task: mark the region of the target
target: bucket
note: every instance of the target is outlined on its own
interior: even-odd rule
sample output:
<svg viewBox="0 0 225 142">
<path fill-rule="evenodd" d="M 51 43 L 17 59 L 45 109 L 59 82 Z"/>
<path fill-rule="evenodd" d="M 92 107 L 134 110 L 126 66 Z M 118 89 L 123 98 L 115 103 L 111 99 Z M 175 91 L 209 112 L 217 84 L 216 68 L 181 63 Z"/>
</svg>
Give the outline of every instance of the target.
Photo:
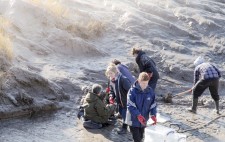
<svg viewBox="0 0 225 142">
<path fill-rule="evenodd" d="M 175 131 L 175 129 L 174 129 L 157 124 L 158 125 L 155 125 L 149 126 L 145 128 L 145 137 L 144 142 L 157 142 L 155 141 L 160 142 L 186 142 L 186 135 L 177 133 Z"/>
</svg>

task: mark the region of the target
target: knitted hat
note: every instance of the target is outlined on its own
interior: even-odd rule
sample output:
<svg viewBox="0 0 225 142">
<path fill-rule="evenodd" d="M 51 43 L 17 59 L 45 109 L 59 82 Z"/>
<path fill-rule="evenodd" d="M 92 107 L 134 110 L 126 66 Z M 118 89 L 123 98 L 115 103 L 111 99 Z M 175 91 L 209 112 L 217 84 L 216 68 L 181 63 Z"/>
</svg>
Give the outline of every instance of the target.
<svg viewBox="0 0 225 142">
<path fill-rule="evenodd" d="M 199 56 L 194 62 L 194 65 L 197 66 L 205 62 L 203 57 Z"/>
<path fill-rule="evenodd" d="M 102 86 L 98 84 L 93 84 L 92 87 L 92 93 L 99 94 L 102 90 Z"/>
</svg>

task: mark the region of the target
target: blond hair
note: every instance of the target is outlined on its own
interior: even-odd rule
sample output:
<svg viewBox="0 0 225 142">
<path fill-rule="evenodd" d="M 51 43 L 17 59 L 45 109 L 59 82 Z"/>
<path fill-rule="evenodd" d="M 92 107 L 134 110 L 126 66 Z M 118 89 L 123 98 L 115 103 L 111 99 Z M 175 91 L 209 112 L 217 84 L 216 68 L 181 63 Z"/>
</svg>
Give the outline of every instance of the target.
<svg viewBox="0 0 225 142">
<path fill-rule="evenodd" d="M 117 69 L 116 65 L 112 64 L 110 64 L 107 68 L 105 74 L 108 78 L 109 74 L 108 76 L 109 72 L 112 72 L 116 74 L 118 72 Z"/>
<path fill-rule="evenodd" d="M 139 74 L 138 80 L 141 81 L 149 81 L 150 79 L 150 78 L 147 72 L 143 72 Z"/>
</svg>

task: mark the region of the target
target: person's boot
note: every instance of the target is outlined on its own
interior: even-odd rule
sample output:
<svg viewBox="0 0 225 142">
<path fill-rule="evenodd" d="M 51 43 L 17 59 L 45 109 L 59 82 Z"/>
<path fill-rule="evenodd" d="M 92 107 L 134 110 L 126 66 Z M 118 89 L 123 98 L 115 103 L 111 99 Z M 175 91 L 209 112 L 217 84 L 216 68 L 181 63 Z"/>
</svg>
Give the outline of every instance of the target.
<svg viewBox="0 0 225 142">
<path fill-rule="evenodd" d="M 192 104 L 192 108 L 188 109 L 188 111 L 192 113 L 196 113 L 197 110 L 198 98 L 193 98 Z"/>
<path fill-rule="evenodd" d="M 122 128 L 118 131 L 116 132 L 119 134 L 126 134 L 127 132 L 127 124 L 124 124 L 124 122 Z"/>
<path fill-rule="evenodd" d="M 216 113 L 220 115 L 219 110 L 219 101 L 215 101 Z"/>
</svg>

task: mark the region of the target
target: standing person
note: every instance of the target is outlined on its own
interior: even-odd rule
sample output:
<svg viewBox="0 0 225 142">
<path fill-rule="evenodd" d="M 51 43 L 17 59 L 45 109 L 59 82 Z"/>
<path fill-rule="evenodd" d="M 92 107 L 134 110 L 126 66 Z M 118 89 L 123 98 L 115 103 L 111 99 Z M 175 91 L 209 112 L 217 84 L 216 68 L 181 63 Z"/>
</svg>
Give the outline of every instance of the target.
<svg viewBox="0 0 225 142">
<path fill-rule="evenodd" d="M 132 48 L 132 55 L 134 55 L 136 59 L 135 59 L 137 64 L 138 64 L 140 72 L 147 72 L 150 77 L 149 86 L 154 90 L 155 90 L 157 83 L 157 82 L 159 78 L 159 74 L 156 68 L 156 65 L 154 61 L 141 49 Z"/>
<path fill-rule="evenodd" d="M 108 120 L 110 116 L 114 113 L 115 107 L 115 105 L 113 104 L 105 105 L 103 101 L 100 96 L 101 96 L 102 88 L 102 86 L 98 84 L 94 84 L 92 87 L 91 91 L 87 93 L 86 97 L 85 95 L 84 104 L 82 105 L 84 108 L 84 118 L 90 120 L 94 121 L 93 122 L 102 124 L 107 123 Z"/>
<path fill-rule="evenodd" d="M 221 76 L 221 74 L 219 70 L 213 65 L 209 63 L 206 63 L 202 57 L 200 55 L 194 62 L 195 67 L 194 74 L 194 86 L 192 89 L 193 100 L 192 101 L 192 108 L 188 110 L 193 113 L 196 113 L 197 109 L 198 100 L 198 96 L 199 98 L 205 90 L 205 89 L 209 88 L 209 89 L 211 96 L 215 102 L 215 103 L 217 114 L 219 114 L 219 97 L 218 93 L 219 79 Z"/>
<path fill-rule="evenodd" d="M 127 78 L 120 73 L 118 71 L 115 65 L 112 64 L 108 66 L 106 71 L 106 75 L 110 80 L 110 96 L 109 101 L 112 103 L 115 97 L 118 106 L 120 115 L 122 116 L 123 122 L 122 128 L 118 131 L 116 132 L 119 134 L 123 134 L 127 133 L 127 124 L 123 123 L 125 122 L 126 114 L 127 106 L 126 108 L 127 102 L 127 93 L 131 86 L 131 84 Z"/>
<path fill-rule="evenodd" d="M 119 60 L 115 59 L 111 62 L 114 64 L 115 64 L 119 72 L 123 75 L 128 78 L 128 79 L 131 83 L 132 85 L 134 83 L 136 79 L 134 77 L 131 73 L 126 65 L 122 64 Z"/>
<path fill-rule="evenodd" d="M 153 125 L 155 125 L 157 121 L 156 118 L 156 107 L 155 96 L 154 92 L 150 86 L 149 88 L 148 82 L 150 78 L 148 74 L 146 72 L 142 72 L 141 74 L 140 72 L 138 79 L 132 86 L 128 93 L 127 104 L 127 114 L 126 123 L 130 126 L 130 130 L 132 134 L 134 142 L 142 142 L 144 137 L 144 132 L 146 125 L 146 124 L 149 119 L 149 115 L 151 115 L 151 119 L 154 121 Z"/>
</svg>

